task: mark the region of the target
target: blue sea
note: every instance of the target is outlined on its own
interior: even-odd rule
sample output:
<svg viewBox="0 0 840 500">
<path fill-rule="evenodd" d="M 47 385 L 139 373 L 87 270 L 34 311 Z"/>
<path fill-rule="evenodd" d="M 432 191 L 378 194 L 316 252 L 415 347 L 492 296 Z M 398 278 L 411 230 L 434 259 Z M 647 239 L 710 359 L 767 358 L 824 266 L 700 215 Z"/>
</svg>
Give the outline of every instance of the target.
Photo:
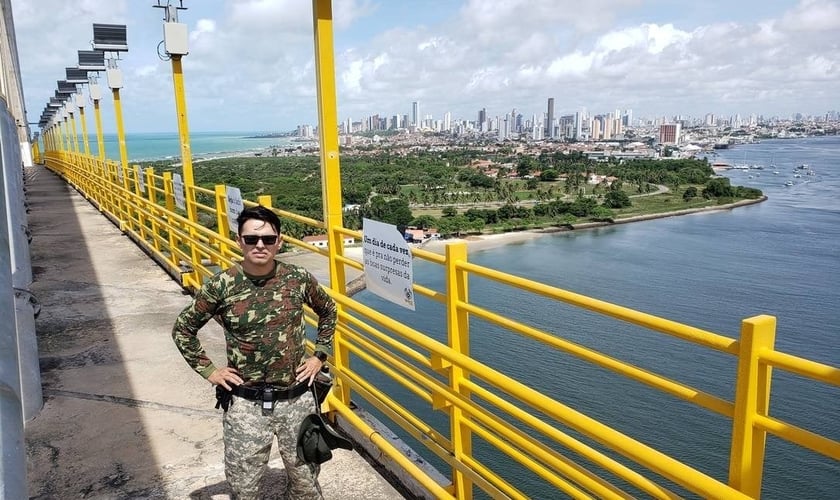
<svg viewBox="0 0 840 500">
<path fill-rule="evenodd" d="M 763 313 L 778 317 L 776 349 L 840 367 L 840 136 L 789 140 L 767 140 L 722 151 L 711 160 L 764 165 L 764 170 L 726 171 L 733 184 L 760 188 L 770 198 L 764 203 L 735 209 L 549 235 L 531 241 L 470 254 L 470 260 L 479 264 L 736 338 L 743 319 Z M 540 345 L 473 318 L 469 332 L 473 357 L 528 383 L 560 401 L 721 480 L 727 480 L 731 421 Z M 522 293 L 513 292 L 481 279 L 470 280 L 470 300 L 486 308 L 506 314 L 567 339 L 687 383 L 732 401 L 735 360 L 646 330 Z M 762 499 L 840 499 L 840 464 L 772 436 L 768 437 Z M 770 414 L 840 441 L 840 389 L 821 385 L 775 370 Z M 355 298 L 445 342 L 445 311 L 439 303 L 421 299 L 412 313 L 365 291 Z M 559 498 L 559 492 L 476 441 L 476 453 L 532 498 Z M 407 390 L 391 384 L 388 392 L 448 434 L 447 422 Z M 443 276 L 437 266 L 418 261 L 414 269 L 415 280 L 437 290 L 444 290 Z M 402 435 L 424 457 L 445 472 L 449 469 L 420 443 Z M 374 368 L 354 359 L 356 368 L 368 369 L 369 376 L 386 384 Z M 813 176 L 797 168 L 806 163 Z"/>
<path fill-rule="evenodd" d="M 256 136 L 266 135 L 266 132 L 192 132 L 190 136 L 190 147 L 194 158 L 206 158 L 227 156 L 233 154 L 249 154 L 269 151 L 274 147 L 283 148 L 291 144 L 289 137 L 270 138 L 266 137 L 252 138 Z M 126 138 L 126 148 L 129 161 L 136 162 L 158 160 L 178 159 L 181 155 L 179 136 L 177 133 L 127 133 Z M 116 134 L 104 134 L 103 136 L 107 159 L 120 159 L 119 147 Z M 89 136 L 89 143 L 92 154 L 96 155 L 98 148 L 96 134 Z M 80 148 L 83 148 L 80 137 Z"/>
</svg>

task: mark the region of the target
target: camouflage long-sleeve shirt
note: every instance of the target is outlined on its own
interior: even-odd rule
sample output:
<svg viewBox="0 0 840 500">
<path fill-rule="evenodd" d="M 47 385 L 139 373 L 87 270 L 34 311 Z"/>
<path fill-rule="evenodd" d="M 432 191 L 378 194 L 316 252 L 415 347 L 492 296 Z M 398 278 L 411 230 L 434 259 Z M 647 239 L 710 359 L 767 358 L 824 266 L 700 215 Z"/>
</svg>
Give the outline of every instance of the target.
<svg viewBox="0 0 840 500">
<path fill-rule="evenodd" d="M 303 305 L 309 305 L 319 318 L 315 351 L 330 352 L 336 321 L 336 304 L 318 284 L 314 276 L 303 268 L 276 261 L 274 275 L 263 277 L 249 277 L 238 264 L 210 278 L 199 290 L 191 303 L 178 315 L 172 333 L 173 340 L 189 365 L 206 379 L 216 368 L 209 358 L 197 337 L 199 329 L 215 316 L 219 316 L 225 332 L 228 367 L 237 368 L 245 382 L 258 381 L 290 387 L 295 381 L 295 371 L 304 356 L 305 323 Z"/>
</svg>

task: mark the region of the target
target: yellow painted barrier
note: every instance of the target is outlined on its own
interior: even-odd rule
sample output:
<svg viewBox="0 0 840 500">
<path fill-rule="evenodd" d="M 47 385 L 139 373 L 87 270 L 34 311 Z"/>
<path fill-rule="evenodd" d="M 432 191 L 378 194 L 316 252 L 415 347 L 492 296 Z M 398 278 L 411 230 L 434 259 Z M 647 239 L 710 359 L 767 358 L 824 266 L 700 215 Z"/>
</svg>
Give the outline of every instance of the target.
<svg viewBox="0 0 840 500">
<path fill-rule="evenodd" d="M 493 497 L 528 498 L 521 485 L 475 453 L 477 441 L 568 497 L 627 498 L 642 495 L 653 498 L 678 498 L 686 492 L 705 498 L 760 498 L 767 434 L 840 462 L 840 442 L 772 415 L 769 404 L 774 374 L 781 371 L 803 377 L 812 383 L 840 387 L 840 368 L 774 350 L 775 318 L 764 315 L 743 320 L 739 339 L 726 336 L 471 263 L 464 244 L 449 245 L 444 256 L 414 248 L 412 257 L 443 268 L 445 287 L 442 291 L 415 284 L 414 293 L 445 306 L 446 339 L 440 340 L 359 303 L 346 295 L 346 268 L 364 270 L 363 264 L 345 255 L 343 237 L 361 238 L 360 233 L 343 227 L 337 131 L 331 0 L 313 0 L 313 26 L 324 204 L 323 221 L 272 208 L 282 218 L 327 232 L 329 248 L 319 250 L 290 235 L 283 239 L 291 246 L 321 255 L 329 262 L 330 292 L 339 305 L 339 321 L 331 363 L 337 386 L 325 403 L 436 498 L 472 499 L 478 489 Z M 64 122 L 44 132 L 44 153 L 35 147 L 35 155 L 86 197 L 186 288 L 194 290 L 209 276 L 242 257 L 228 228 L 225 186 L 199 187 L 187 178 L 187 210 L 176 209 L 172 173 L 128 165 L 122 141 L 119 163 L 105 159 L 98 104 L 95 100 L 99 156 L 92 156 L 86 143 L 82 153 Z M 719 434 L 731 433 L 727 478 L 715 478 L 585 414 L 470 355 L 470 319 L 481 319 L 553 352 L 562 353 L 678 399 L 726 421 Z M 520 318 L 489 310 L 470 300 L 470 281 L 478 278 L 491 281 L 509 293 L 524 293 L 640 328 L 733 359 L 738 369 L 731 382 L 736 391 L 732 401 L 530 325 Z M 353 404 L 377 409 L 389 419 L 388 425 L 415 439 L 446 465 L 447 484 L 441 484 L 356 415 Z M 183 154 L 189 154 L 185 99 L 180 64 L 173 64 Z M 419 402 L 412 409 L 358 369 L 364 364 Z M 246 206 L 271 205 L 270 195 L 244 201 Z M 205 227 L 200 220 L 212 221 L 216 228 Z"/>
</svg>

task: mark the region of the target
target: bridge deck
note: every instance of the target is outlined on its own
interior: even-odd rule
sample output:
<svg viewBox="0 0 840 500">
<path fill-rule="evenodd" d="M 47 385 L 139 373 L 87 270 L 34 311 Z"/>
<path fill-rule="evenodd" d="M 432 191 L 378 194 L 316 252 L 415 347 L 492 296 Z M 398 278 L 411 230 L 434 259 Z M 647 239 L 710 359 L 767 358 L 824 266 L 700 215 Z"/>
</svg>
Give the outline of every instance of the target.
<svg viewBox="0 0 840 500">
<path fill-rule="evenodd" d="M 228 491 L 223 472 L 221 412 L 215 409 L 212 387 L 188 368 L 171 342 L 171 322 L 190 299 L 171 278 L 70 186 L 44 167 L 27 168 L 27 196 L 32 234 L 33 292 L 43 306 L 37 324 L 45 405 L 40 415 L 26 424 L 29 498 L 228 498 Z M 326 499 L 382 499 L 403 498 L 358 454 L 337 449 L 334 459 L 323 466 L 320 478 Z M 285 479 L 282 463 L 274 452 L 264 486 L 268 498 L 282 498 Z M 209 324 L 202 332 L 202 339 L 214 359 L 224 359 L 221 329 Z"/>
</svg>

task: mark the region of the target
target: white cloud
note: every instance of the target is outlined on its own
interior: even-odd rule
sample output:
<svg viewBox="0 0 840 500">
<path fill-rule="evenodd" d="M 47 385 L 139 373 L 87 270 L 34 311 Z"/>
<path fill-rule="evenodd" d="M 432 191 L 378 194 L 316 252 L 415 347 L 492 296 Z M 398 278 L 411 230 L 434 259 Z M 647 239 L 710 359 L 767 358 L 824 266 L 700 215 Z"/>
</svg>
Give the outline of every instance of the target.
<svg viewBox="0 0 840 500">
<path fill-rule="evenodd" d="M 547 97 L 555 97 L 559 114 L 584 106 L 596 112 L 631 107 L 636 115 L 821 112 L 837 107 L 840 91 L 840 0 L 779 0 L 772 10 L 761 0 L 709 0 L 701 7 L 687 0 L 673 2 L 629 0 L 474 0 L 405 4 L 381 0 L 333 0 L 336 76 L 340 118 L 409 113 L 412 100 L 420 100 L 423 113 L 469 118 L 485 106 L 491 115 L 517 108 L 527 115 L 543 112 Z M 292 0 L 194 0 L 180 16 L 190 29 L 190 53 L 183 61 L 192 129 L 210 130 L 225 122 L 227 129 L 286 130 L 299 123 L 315 123 L 316 112 L 311 3 Z M 170 63 L 158 60 L 155 49 L 161 37 L 160 11 L 140 2 L 105 0 L 41 0 L 37 2 L 13 0 L 27 102 L 42 103 L 51 95 L 56 81 L 91 37 L 91 22 L 128 23 L 130 52 L 124 56 L 127 128 L 134 122 L 143 130 L 175 129 Z M 28 113 L 34 120 L 42 104 Z"/>
<path fill-rule="evenodd" d="M 779 24 L 780 28 L 787 31 L 800 32 L 804 31 L 808 32 L 835 31 L 840 29 L 840 5 L 833 1 L 823 0 L 802 0 L 798 5 L 783 16 Z"/>
</svg>

